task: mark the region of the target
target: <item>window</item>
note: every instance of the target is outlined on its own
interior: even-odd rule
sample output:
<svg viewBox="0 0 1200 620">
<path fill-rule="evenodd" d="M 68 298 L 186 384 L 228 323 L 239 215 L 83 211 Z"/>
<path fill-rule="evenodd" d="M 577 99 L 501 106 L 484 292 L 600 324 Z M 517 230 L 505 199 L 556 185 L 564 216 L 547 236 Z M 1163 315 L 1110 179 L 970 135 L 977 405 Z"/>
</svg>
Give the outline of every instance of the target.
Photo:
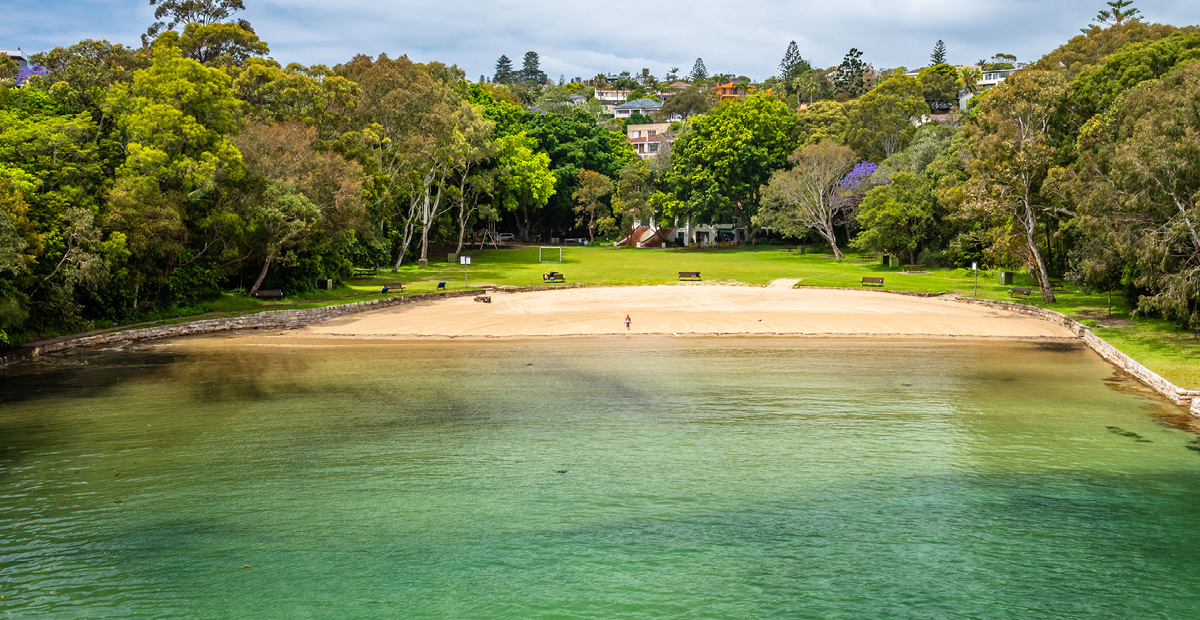
<svg viewBox="0 0 1200 620">
<path fill-rule="evenodd" d="M 649 153 L 653 154 L 658 152 L 658 143 L 650 143 L 649 146 Z"/>
<path fill-rule="evenodd" d="M 653 137 L 657 135 L 657 131 L 655 130 L 648 130 L 647 135 L 649 137 Z"/>
</svg>

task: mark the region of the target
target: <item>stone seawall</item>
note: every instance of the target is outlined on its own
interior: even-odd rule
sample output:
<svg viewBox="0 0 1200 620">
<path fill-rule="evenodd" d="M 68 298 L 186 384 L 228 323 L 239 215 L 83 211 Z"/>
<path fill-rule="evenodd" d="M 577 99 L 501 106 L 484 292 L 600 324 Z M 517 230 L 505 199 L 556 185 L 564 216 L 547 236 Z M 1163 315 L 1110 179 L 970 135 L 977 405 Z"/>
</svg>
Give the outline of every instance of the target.
<svg viewBox="0 0 1200 620">
<path fill-rule="evenodd" d="M 959 297 L 947 297 L 947 299 L 962 303 L 985 306 L 1033 316 L 1062 325 L 1073 331 L 1084 343 L 1106 360 L 1130 374 L 1149 387 L 1178 405 L 1188 406 L 1192 415 L 1200 417 L 1200 391 L 1180 388 L 1138 362 L 1093 333 L 1084 325 L 1058 312 L 1024 304 Z"/>
<path fill-rule="evenodd" d="M 72 338 L 36 347 L 28 347 L 0 356 L 0 368 L 36 358 L 46 354 L 82 347 L 102 346 L 111 344 L 244 329 L 297 327 L 351 314 L 411 303 L 447 298 L 473 296 L 482 294 L 527 292 L 578 287 L 572 285 L 555 287 L 498 288 L 487 292 L 482 290 L 460 291 L 374 298 L 362 301 L 317 308 L 266 311 L 232 317 L 200 320 L 144 328 L 123 330 Z"/>
</svg>

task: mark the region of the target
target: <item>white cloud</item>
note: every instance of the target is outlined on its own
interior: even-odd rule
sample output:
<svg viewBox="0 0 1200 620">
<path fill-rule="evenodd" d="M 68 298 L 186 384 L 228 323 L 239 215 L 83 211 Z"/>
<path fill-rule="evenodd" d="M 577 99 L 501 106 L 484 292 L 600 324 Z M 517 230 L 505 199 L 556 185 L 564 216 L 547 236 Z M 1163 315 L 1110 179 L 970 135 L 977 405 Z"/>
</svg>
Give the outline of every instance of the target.
<svg viewBox="0 0 1200 620">
<path fill-rule="evenodd" d="M 817 66 L 835 66 L 852 46 L 864 51 L 864 59 L 879 67 L 924 65 L 936 39 L 945 40 L 952 62 L 970 62 L 1001 52 L 1013 53 L 1024 60 L 1034 60 L 1070 38 L 1089 22 L 1104 2 L 1016 0 L 834 0 L 668 0 L 623 8 L 590 0 L 413 1 L 345 0 L 335 4 L 316 0 L 246 0 L 248 9 L 244 14 L 281 62 L 337 64 L 358 53 L 402 55 L 421 61 L 436 60 L 460 65 L 471 78 L 492 74 L 495 59 L 505 53 L 518 64 L 526 51 L 538 51 L 546 74 L 587 77 L 604 70 L 636 72 L 645 67 L 661 77 L 672 65 L 687 73 L 697 56 L 704 58 L 709 71 L 743 74 L 759 80 L 773 74 L 789 40 L 797 40 L 803 55 Z M 152 8 L 143 0 L 26 0 L 7 10 L 0 28 L 0 47 L 21 45 L 26 50 L 72 44 L 82 38 L 105 38 L 137 46 L 137 36 L 152 20 Z M 1162 0 L 1136 3 L 1150 20 L 1181 25 L 1197 19 L 1192 0 Z"/>
</svg>

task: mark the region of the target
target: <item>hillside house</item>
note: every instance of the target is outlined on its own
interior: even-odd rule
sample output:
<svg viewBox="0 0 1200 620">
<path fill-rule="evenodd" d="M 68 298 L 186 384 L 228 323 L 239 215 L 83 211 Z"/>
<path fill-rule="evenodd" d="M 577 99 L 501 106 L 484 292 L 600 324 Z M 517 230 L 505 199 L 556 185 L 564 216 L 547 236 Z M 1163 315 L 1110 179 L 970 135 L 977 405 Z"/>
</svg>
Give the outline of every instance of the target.
<svg viewBox="0 0 1200 620">
<path fill-rule="evenodd" d="M 668 144 L 674 140 L 674 136 L 669 131 L 670 123 L 655 123 L 651 124 L 635 124 L 626 126 L 627 138 L 641 158 L 646 159 L 655 158 L 662 148 L 662 144 Z"/>
<path fill-rule="evenodd" d="M 616 118 L 621 119 L 623 118 L 628 119 L 634 112 L 649 116 L 662 110 L 662 104 L 652 99 L 639 99 L 634 101 L 630 101 L 613 107 L 613 112 Z"/>
</svg>

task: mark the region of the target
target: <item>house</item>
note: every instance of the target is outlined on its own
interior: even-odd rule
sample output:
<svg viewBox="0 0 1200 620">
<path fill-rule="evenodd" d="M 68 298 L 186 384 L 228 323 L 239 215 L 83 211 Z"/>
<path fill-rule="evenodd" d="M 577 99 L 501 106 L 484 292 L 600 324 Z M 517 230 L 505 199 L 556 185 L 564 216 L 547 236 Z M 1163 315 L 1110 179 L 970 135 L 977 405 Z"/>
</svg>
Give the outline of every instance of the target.
<svg viewBox="0 0 1200 620">
<path fill-rule="evenodd" d="M 626 126 L 627 138 L 642 159 L 656 158 L 664 142 L 668 144 L 674 141 L 674 135 L 669 132 L 670 123 L 654 123 L 652 124 L 635 124 Z"/>
<path fill-rule="evenodd" d="M 613 113 L 617 119 L 628 118 L 634 113 L 638 113 L 649 116 L 661 110 L 663 104 L 652 99 L 639 99 L 634 101 L 630 101 L 613 107 Z"/>
<path fill-rule="evenodd" d="M 15 50 L 10 50 L 0 49 L 0 55 L 7 55 L 10 59 L 15 60 L 18 64 L 19 68 L 24 68 L 28 66 L 29 62 L 28 57 L 30 55 L 19 48 Z"/>
<path fill-rule="evenodd" d="M 614 114 L 613 107 L 625 102 L 632 91 L 631 89 L 609 88 L 596 88 L 594 92 L 595 99 L 600 103 L 602 112 L 606 114 Z"/>
<path fill-rule="evenodd" d="M 985 91 L 1003 82 L 1009 77 L 1020 71 L 1024 71 L 1024 66 L 1012 69 L 991 69 L 981 71 L 982 75 L 976 85 L 980 93 Z M 960 93 L 959 107 L 965 110 L 967 107 L 967 102 L 975 95 L 969 92 Z M 979 65 L 971 68 L 980 69 Z"/>
<path fill-rule="evenodd" d="M 709 89 L 718 94 L 722 102 L 729 100 L 734 100 L 744 98 L 746 94 L 739 84 L 735 82 L 729 82 Z"/>
</svg>

